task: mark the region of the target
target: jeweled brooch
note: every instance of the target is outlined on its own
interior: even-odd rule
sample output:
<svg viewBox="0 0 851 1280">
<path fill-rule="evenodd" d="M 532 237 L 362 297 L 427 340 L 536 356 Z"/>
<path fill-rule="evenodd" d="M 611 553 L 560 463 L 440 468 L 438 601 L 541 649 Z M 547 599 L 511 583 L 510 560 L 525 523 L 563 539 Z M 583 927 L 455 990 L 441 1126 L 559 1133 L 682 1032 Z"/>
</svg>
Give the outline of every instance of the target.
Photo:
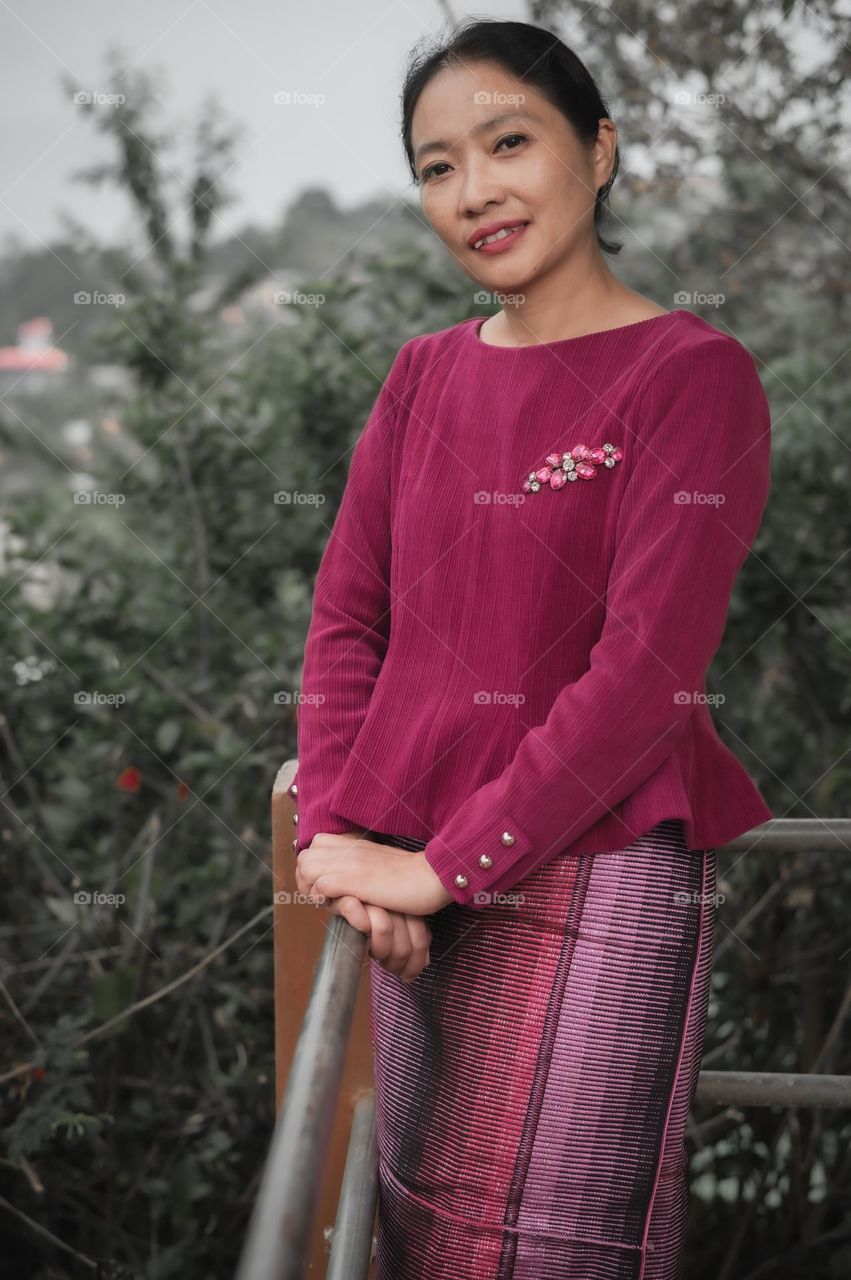
<svg viewBox="0 0 851 1280">
<path fill-rule="evenodd" d="M 523 492 L 537 492 L 547 483 L 553 489 L 560 489 L 569 481 L 580 479 L 590 480 L 596 476 L 599 466 L 613 468 L 624 456 L 621 448 L 610 443 L 606 443 L 600 447 L 590 448 L 581 443 L 561 455 L 554 453 L 547 456 L 542 467 L 530 473 L 522 485 Z"/>
</svg>

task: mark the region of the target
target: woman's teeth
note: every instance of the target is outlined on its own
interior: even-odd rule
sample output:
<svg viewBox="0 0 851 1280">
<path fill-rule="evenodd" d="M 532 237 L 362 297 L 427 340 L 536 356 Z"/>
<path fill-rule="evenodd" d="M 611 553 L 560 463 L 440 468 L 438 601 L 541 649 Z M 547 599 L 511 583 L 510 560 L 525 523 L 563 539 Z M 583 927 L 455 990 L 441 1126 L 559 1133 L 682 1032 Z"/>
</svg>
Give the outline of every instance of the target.
<svg viewBox="0 0 851 1280">
<path fill-rule="evenodd" d="M 525 225 L 525 223 L 511 228 L 503 228 L 499 231 L 474 243 L 474 249 L 479 249 L 483 244 L 487 244 L 507 237 L 516 233 Z"/>
</svg>

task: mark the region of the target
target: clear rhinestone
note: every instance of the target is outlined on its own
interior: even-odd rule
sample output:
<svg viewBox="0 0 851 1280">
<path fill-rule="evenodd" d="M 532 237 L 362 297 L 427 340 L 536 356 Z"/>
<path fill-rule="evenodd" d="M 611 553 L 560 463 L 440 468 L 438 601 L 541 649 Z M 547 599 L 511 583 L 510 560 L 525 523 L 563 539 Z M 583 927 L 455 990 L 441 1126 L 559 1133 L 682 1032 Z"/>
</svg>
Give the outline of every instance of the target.
<svg viewBox="0 0 851 1280">
<path fill-rule="evenodd" d="M 616 465 L 616 460 L 610 457 L 604 460 L 604 466 L 611 468 Z"/>
<path fill-rule="evenodd" d="M 603 446 L 603 450 L 608 453 L 613 452 L 614 446 L 610 443 L 605 443 Z"/>
<path fill-rule="evenodd" d="M 567 479 L 570 481 L 574 481 L 579 478 L 575 470 L 567 472 Z"/>
<path fill-rule="evenodd" d="M 530 484 L 530 489 L 534 492 L 538 492 L 541 487 L 540 483 L 536 481 Z"/>
</svg>

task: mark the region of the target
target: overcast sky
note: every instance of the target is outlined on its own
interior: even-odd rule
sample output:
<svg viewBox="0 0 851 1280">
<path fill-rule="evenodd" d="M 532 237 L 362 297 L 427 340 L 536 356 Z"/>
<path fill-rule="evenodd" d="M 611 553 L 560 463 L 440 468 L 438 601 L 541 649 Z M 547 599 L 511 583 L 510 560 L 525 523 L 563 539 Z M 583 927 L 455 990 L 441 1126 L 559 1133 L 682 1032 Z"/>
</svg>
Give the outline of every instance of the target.
<svg viewBox="0 0 851 1280">
<path fill-rule="evenodd" d="M 284 206 L 306 185 L 325 185 L 344 207 L 390 190 L 396 195 L 409 188 L 398 133 L 398 94 L 408 51 L 423 33 L 440 33 L 445 15 L 437 0 L 183 0 L 0 0 L 0 106 L 3 124 L 0 158 L 0 240 L 8 250 L 10 235 L 33 247 L 59 233 L 64 209 L 102 241 L 126 240 L 130 233 L 127 203 L 109 186 L 94 188 L 71 179 L 74 171 L 115 158 L 114 148 L 61 84 L 66 74 L 88 92 L 106 92 L 106 50 L 119 47 L 128 62 L 163 76 L 160 124 L 177 138 L 186 139 L 209 92 L 217 95 L 227 119 L 239 122 L 244 131 L 236 152 L 241 158 L 227 179 L 237 200 L 222 212 L 221 235 L 248 222 L 276 222 Z M 453 14 L 529 19 L 524 4 L 492 0 L 483 8 L 451 2 Z M 325 106 L 274 105 L 274 93 L 325 95 Z M 176 151 L 168 160 L 179 176 L 187 175 Z"/>
</svg>

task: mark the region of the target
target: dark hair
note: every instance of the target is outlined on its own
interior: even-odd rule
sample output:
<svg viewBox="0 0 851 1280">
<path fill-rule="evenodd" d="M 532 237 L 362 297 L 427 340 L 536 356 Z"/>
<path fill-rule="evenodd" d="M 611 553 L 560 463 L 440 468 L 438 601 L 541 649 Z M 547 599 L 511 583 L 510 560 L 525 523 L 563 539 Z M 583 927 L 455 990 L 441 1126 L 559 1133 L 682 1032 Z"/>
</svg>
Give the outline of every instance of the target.
<svg viewBox="0 0 851 1280">
<path fill-rule="evenodd" d="M 499 63 L 511 74 L 532 84 L 564 115 L 582 141 L 589 145 L 597 138 L 599 118 L 610 118 L 608 108 L 592 76 L 577 55 L 556 36 L 543 28 L 517 21 L 468 18 L 457 27 L 449 40 L 425 51 L 415 48 L 410 57 L 401 95 L 402 115 L 402 139 L 409 167 L 416 185 L 419 181 L 411 143 L 411 128 L 414 109 L 423 90 L 436 73 L 446 67 L 487 60 Z M 617 254 L 623 246 L 620 242 L 608 241 L 601 235 L 599 226 L 606 214 L 608 196 L 619 168 L 619 155 L 616 147 L 612 172 L 608 180 L 596 193 L 594 220 L 600 249 L 611 254 Z"/>
</svg>

